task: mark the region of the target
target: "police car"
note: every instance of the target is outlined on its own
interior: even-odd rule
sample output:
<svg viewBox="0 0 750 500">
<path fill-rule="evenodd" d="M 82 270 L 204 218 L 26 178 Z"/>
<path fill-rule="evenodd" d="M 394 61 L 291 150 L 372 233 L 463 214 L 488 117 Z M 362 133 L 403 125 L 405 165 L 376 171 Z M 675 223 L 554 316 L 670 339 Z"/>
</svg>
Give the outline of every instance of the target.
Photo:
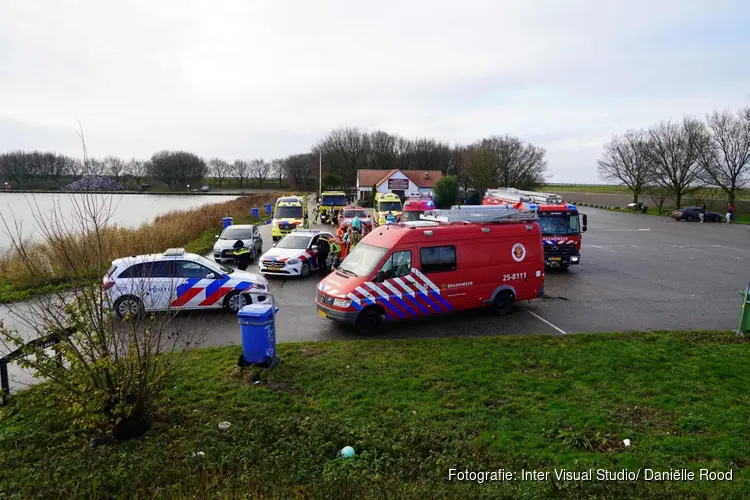
<svg viewBox="0 0 750 500">
<path fill-rule="evenodd" d="M 327 240 L 334 235 L 316 230 L 304 230 L 296 229 L 282 239 L 260 258 L 259 269 L 262 274 L 294 276 L 306 276 L 320 267 L 317 258 L 317 244 L 320 238 Z"/>
<path fill-rule="evenodd" d="M 170 249 L 162 254 L 141 255 L 116 259 L 103 280 L 103 286 L 117 315 L 122 318 L 128 315 L 137 316 L 144 312 L 175 310 L 216 309 L 225 308 L 236 314 L 245 304 L 247 299 L 240 293 L 245 291 L 262 293 L 269 291 L 268 280 L 259 275 L 223 266 L 196 254 L 187 253 L 182 249 Z M 267 297 L 261 296 L 249 300 L 265 301 Z"/>
</svg>

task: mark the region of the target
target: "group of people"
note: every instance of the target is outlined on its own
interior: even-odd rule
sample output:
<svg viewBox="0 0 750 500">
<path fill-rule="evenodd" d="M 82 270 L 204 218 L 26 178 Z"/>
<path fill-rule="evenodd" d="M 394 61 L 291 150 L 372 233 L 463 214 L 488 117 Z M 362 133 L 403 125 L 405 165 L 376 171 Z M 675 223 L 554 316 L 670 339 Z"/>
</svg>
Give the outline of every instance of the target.
<svg viewBox="0 0 750 500">
<path fill-rule="evenodd" d="M 733 216 L 734 210 L 733 206 L 730 204 L 728 204 L 726 216 L 726 223 L 730 223 Z M 707 210 L 705 202 L 700 205 L 699 215 L 699 219 L 702 224 L 705 218 L 705 214 Z"/>
<path fill-rule="evenodd" d="M 355 216 L 352 220 L 351 224 L 345 231 L 340 224 L 335 237 L 330 238 L 326 241 L 322 239 L 318 242 L 318 253 L 317 257 L 320 263 L 327 263 L 322 265 L 319 271 L 322 276 L 328 274 L 327 262 L 329 254 L 332 258 L 332 268 L 334 269 L 338 267 L 343 259 L 350 253 L 367 233 L 367 227 L 361 223 L 361 220 Z"/>
</svg>

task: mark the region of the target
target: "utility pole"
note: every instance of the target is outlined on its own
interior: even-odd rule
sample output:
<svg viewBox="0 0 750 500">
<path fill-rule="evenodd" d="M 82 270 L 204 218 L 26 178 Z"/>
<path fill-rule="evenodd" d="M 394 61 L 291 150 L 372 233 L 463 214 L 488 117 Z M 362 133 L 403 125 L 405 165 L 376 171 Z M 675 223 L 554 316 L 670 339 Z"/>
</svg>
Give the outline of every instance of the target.
<svg viewBox="0 0 750 500">
<path fill-rule="evenodd" d="M 322 152 L 323 151 L 319 152 L 319 191 L 318 196 L 322 195 Z"/>
</svg>

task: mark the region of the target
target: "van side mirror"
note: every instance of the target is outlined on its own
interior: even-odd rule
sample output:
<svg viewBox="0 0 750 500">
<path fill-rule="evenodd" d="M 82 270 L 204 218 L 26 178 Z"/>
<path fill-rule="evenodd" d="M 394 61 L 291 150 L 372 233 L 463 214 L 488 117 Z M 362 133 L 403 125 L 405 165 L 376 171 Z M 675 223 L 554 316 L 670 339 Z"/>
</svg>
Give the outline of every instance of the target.
<svg viewBox="0 0 750 500">
<path fill-rule="evenodd" d="M 582 231 L 585 232 L 587 231 L 587 214 L 583 214 L 582 220 L 583 218 L 583 224 Z"/>
<path fill-rule="evenodd" d="M 373 282 L 384 282 L 385 280 L 385 274 L 383 270 L 378 270 L 373 280 Z"/>
<path fill-rule="evenodd" d="M 206 275 L 206 279 L 215 279 L 216 277 L 215 273 L 209 273 Z"/>
</svg>

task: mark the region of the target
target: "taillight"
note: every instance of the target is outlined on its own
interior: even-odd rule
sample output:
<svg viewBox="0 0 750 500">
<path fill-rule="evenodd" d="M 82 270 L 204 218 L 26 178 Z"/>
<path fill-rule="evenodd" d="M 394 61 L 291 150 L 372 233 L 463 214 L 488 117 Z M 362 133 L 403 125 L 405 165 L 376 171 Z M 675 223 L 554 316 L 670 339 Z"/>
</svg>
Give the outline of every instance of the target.
<svg viewBox="0 0 750 500">
<path fill-rule="evenodd" d="M 103 287 L 104 290 L 108 290 L 114 286 L 115 282 L 108 276 L 107 276 L 103 279 L 102 283 Z"/>
</svg>

